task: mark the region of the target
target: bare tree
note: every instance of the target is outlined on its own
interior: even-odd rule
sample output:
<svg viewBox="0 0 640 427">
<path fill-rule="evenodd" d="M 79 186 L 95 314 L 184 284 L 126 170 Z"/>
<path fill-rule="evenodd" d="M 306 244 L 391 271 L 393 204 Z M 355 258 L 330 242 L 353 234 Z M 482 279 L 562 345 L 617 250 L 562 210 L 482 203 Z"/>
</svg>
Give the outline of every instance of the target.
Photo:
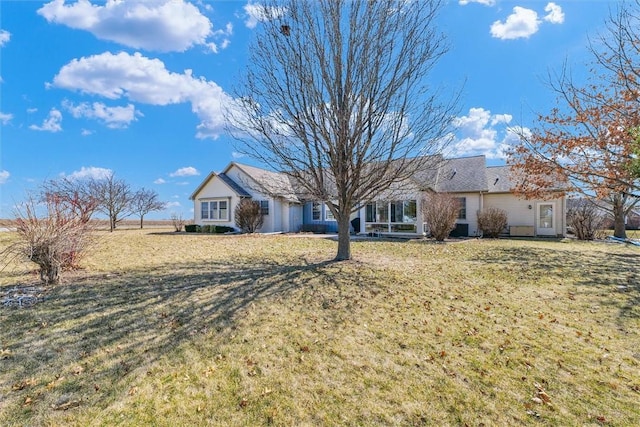
<svg viewBox="0 0 640 427">
<path fill-rule="evenodd" d="M 154 190 L 142 188 L 133 194 L 131 201 L 131 212 L 138 215 L 140 219 L 140 228 L 143 229 L 143 224 L 144 216 L 150 212 L 163 210 L 165 208 L 166 204 L 159 199 L 159 194 Z"/>
<path fill-rule="evenodd" d="M 98 210 L 99 202 L 97 195 L 93 191 L 95 188 L 95 179 L 91 178 L 79 179 L 71 177 L 64 177 L 59 179 L 46 181 L 42 186 L 42 197 L 44 201 L 49 200 L 53 197 L 67 209 L 85 223 L 89 221 L 93 215 Z"/>
<path fill-rule="evenodd" d="M 451 121 L 455 114 L 457 96 L 444 103 L 439 101 L 439 93 L 428 86 L 426 77 L 434 65 L 447 51 L 443 36 L 436 30 L 435 21 L 443 0 L 425 0 L 414 2 L 398 0 L 283 0 L 264 3 L 261 8 L 266 18 L 250 50 L 249 64 L 244 84 L 236 91 L 237 101 L 227 112 L 231 130 L 241 143 L 238 150 L 287 175 L 310 200 L 325 201 L 337 221 L 339 238 L 336 260 L 351 259 L 349 216 L 352 212 L 388 189 L 394 183 L 407 182 L 416 171 L 435 166 L 439 153 L 446 144 Z"/>
<path fill-rule="evenodd" d="M 94 189 L 92 190 L 99 200 L 99 210 L 108 216 L 111 233 L 115 230 L 117 223 L 119 222 L 131 213 L 131 203 L 133 198 L 133 194 L 128 183 L 120 179 L 116 179 L 114 173 L 110 173 L 107 177 L 94 183 Z"/>
<path fill-rule="evenodd" d="M 429 193 L 421 201 L 423 219 L 429 228 L 430 235 L 438 241 L 444 241 L 449 235 L 451 231 L 455 228 L 460 208 L 460 204 L 454 197 L 447 193 Z"/>
<path fill-rule="evenodd" d="M 236 207 L 234 213 L 235 224 L 245 233 L 253 233 L 263 225 L 264 218 L 262 214 L 260 203 L 246 198 L 240 201 Z"/>
</svg>

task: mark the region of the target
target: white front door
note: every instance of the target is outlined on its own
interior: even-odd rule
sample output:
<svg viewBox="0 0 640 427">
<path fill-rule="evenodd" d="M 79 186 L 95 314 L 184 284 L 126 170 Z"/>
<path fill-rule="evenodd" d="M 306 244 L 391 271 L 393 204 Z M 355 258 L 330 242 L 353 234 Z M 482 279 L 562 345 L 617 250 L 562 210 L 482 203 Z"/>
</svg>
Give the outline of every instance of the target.
<svg viewBox="0 0 640 427">
<path fill-rule="evenodd" d="M 555 217 L 555 203 L 539 203 L 537 211 L 537 235 L 550 236 L 556 236 Z"/>
</svg>

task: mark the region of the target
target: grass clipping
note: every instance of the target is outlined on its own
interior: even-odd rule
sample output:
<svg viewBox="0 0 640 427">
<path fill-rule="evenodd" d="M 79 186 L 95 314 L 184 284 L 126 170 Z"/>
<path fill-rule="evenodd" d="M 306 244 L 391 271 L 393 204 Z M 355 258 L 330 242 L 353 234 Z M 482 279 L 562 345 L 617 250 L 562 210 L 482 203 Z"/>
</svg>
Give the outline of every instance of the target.
<svg viewBox="0 0 640 427">
<path fill-rule="evenodd" d="M 99 249 L 83 262 L 84 270 L 49 292 L 41 303 L 28 307 L 1 307 L 0 419 L 7 425 L 515 425 L 640 425 L 640 292 L 637 269 L 640 253 L 636 248 L 608 244 L 497 240 L 435 245 L 424 242 L 353 242 L 354 261 L 330 263 L 336 243 L 322 239 L 281 236 L 213 236 L 126 230 L 101 236 Z M 0 276 L 0 291 L 14 288 L 18 279 L 28 284 L 30 275 Z"/>
</svg>

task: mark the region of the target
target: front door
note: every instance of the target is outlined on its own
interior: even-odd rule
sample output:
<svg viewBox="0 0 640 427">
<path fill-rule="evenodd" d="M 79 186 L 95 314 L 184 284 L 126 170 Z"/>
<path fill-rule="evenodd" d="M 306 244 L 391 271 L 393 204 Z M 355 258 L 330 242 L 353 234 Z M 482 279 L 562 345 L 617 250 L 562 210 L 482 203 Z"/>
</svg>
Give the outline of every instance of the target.
<svg viewBox="0 0 640 427">
<path fill-rule="evenodd" d="M 538 203 L 537 218 L 537 235 L 548 236 L 556 236 L 555 219 L 554 212 L 555 204 L 553 203 Z"/>
</svg>

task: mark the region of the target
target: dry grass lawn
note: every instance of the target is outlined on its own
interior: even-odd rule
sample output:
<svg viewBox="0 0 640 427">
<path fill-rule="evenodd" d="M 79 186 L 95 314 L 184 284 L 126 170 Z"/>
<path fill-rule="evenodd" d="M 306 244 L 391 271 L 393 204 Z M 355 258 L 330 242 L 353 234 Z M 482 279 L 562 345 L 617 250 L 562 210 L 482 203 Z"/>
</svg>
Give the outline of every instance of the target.
<svg viewBox="0 0 640 427">
<path fill-rule="evenodd" d="M 348 425 L 594 425 L 623 426 L 640 425 L 640 248 L 616 244 L 517 240 L 472 240 L 462 243 L 361 241 L 353 243 L 354 261 L 331 263 L 337 243 L 323 239 L 280 236 L 235 236 L 193 235 L 123 229 L 114 233 L 101 233 L 99 247 L 83 262 L 84 270 L 69 274 L 62 285 L 43 291 L 37 303 L 21 307 L 0 306 L 0 425 L 52 426 Z M 32 265 L 16 264 L 0 273 L 0 297 L 12 295 L 36 283 Z M 0 233 L 0 248 L 13 239 L 13 233 Z"/>
</svg>

